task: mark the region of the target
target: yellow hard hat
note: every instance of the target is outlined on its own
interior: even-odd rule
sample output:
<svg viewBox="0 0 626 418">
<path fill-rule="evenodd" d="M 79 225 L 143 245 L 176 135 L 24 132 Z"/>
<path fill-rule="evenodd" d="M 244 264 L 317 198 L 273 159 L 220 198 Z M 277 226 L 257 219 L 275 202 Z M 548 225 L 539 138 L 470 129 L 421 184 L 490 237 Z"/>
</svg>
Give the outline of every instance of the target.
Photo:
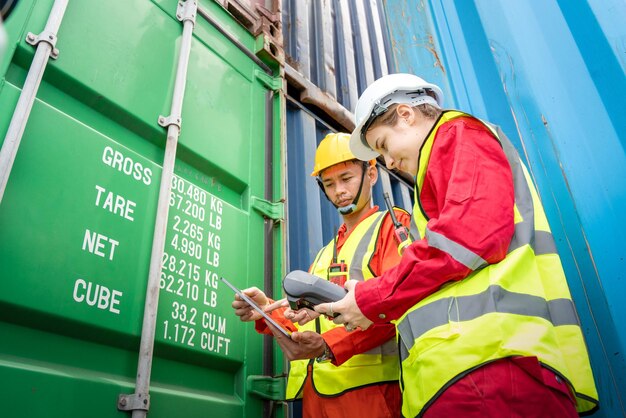
<svg viewBox="0 0 626 418">
<path fill-rule="evenodd" d="M 351 151 L 349 146 L 350 134 L 342 133 L 330 133 L 321 141 L 316 151 L 313 171 L 310 176 L 316 177 L 325 169 L 342 162 L 345 162 L 357 159 Z M 372 166 L 376 164 L 376 160 L 374 159 L 369 161 Z"/>
</svg>

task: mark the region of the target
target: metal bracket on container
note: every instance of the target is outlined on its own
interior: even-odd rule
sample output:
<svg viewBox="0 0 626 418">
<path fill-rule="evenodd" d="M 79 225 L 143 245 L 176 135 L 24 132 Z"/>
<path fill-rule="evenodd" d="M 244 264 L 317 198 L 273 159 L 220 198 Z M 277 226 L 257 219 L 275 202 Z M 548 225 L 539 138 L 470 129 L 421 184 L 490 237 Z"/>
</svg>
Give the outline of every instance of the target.
<svg viewBox="0 0 626 418">
<path fill-rule="evenodd" d="M 171 115 L 167 117 L 160 115 L 158 119 L 158 121 L 159 125 L 167 129 L 170 125 L 174 125 L 178 127 L 179 131 L 181 130 L 181 118 L 182 117 L 178 116 Z"/>
<path fill-rule="evenodd" d="M 273 91 L 277 91 L 281 89 L 283 81 L 281 77 L 273 77 L 269 75 L 263 71 L 257 68 L 254 72 L 255 76 L 264 86 Z"/>
<path fill-rule="evenodd" d="M 260 398 L 277 401 L 284 400 L 286 381 L 286 376 L 279 376 L 275 377 L 252 375 L 247 377 L 247 391 L 252 394 Z"/>
<path fill-rule="evenodd" d="M 284 201 L 275 202 L 271 202 L 261 198 L 252 195 L 251 200 L 251 205 L 254 209 L 268 218 L 279 221 L 284 221 Z"/>
<path fill-rule="evenodd" d="M 150 406 L 150 394 L 120 394 L 118 397 L 117 409 L 123 411 L 128 411 L 141 410 L 148 411 Z"/>
<path fill-rule="evenodd" d="M 38 35 L 29 32 L 26 37 L 26 41 L 27 43 L 36 47 L 40 42 L 44 42 L 48 43 L 51 47 L 50 58 L 57 59 L 59 54 L 59 50 L 55 46 L 57 41 L 57 37 L 55 33 L 45 30 Z"/>
<path fill-rule="evenodd" d="M 176 15 L 177 19 L 182 22 L 188 20 L 192 22 L 195 27 L 195 22 L 197 11 L 197 0 L 188 0 L 184 1 L 180 0 L 178 3 Z"/>
</svg>

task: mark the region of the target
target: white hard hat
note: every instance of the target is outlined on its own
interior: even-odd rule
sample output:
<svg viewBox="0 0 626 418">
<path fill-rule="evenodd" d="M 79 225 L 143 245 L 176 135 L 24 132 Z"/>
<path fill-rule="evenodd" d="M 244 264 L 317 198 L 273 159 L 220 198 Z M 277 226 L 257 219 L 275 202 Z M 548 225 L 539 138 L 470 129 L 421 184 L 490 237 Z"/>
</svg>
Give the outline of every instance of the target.
<svg viewBox="0 0 626 418">
<path fill-rule="evenodd" d="M 423 104 L 429 104 L 441 108 L 443 101 L 443 92 L 437 85 L 431 84 L 419 77 L 411 74 L 390 74 L 380 78 L 366 88 L 358 100 L 355 111 L 355 128 L 351 135 L 350 142 L 350 149 L 357 158 L 364 161 L 370 160 L 377 157 L 378 153 L 370 148 L 365 139 L 365 132 L 374 119 L 386 112 L 391 104 L 408 104 L 412 106 Z M 434 94 L 435 98 L 431 97 L 428 92 Z"/>
</svg>

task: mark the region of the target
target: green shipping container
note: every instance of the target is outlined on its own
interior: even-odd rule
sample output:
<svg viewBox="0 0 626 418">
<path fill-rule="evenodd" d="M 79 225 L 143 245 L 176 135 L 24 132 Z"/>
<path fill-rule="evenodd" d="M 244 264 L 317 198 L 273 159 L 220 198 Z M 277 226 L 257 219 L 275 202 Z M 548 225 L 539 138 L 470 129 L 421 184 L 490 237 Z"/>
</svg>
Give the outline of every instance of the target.
<svg viewBox="0 0 626 418">
<path fill-rule="evenodd" d="M 173 0 L 77 1 L 69 1 L 58 32 L 58 58 L 48 62 L 10 172 L 0 209 L 0 417 L 128 417 L 137 399 L 117 397 L 134 394 L 159 194 L 167 133 L 157 120 L 170 115 L 183 41 L 183 23 L 176 17 L 194 5 Z M 264 43 L 263 35 L 255 38 L 213 1 L 199 1 L 191 40 L 180 135 L 167 203 L 166 232 L 158 281 L 158 303 L 149 394 L 149 417 L 259 417 L 283 410 L 266 399 L 282 397 L 282 381 L 263 377 L 281 375 L 283 362 L 278 349 L 235 316 L 230 305 L 235 295 L 218 279 L 223 276 L 240 288 L 255 286 L 276 292 L 283 268 L 282 205 L 273 203 L 282 197 L 280 154 L 282 79 L 273 77 L 279 67 L 268 58 L 258 59 L 253 52 Z M 0 140 L 5 137 L 36 50 L 26 41 L 28 33 L 41 34 L 53 7 L 54 0 L 21 0 L 5 24 L 9 44 L 0 64 Z"/>
</svg>

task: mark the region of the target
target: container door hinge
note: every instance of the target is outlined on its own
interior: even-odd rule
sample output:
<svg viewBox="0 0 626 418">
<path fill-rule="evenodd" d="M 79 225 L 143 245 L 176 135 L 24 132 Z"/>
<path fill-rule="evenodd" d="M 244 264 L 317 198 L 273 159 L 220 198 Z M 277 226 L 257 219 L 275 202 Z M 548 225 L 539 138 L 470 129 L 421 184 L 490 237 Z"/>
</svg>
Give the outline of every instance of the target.
<svg viewBox="0 0 626 418">
<path fill-rule="evenodd" d="M 252 375 L 247 377 L 247 391 L 251 394 L 263 399 L 278 401 L 285 400 L 286 376 L 281 376 L 275 377 L 256 375 Z"/>
<path fill-rule="evenodd" d="M 261 198 L 252 195 L 251 201 L 251 205 L 254 209 L 268 218 L 279 221 L 284 221 L 284 200 L 277 202 L 271 202 Z"/>
<path fill-rule="evenodd" d="M 117 409 L 123 411 L 128 411 L 141 410 L 148 411 L 150 406 L 150 394 L 120 394 L 118 397 Z"/>
<path fill-rule="evenodd" d="M 267 88 L 273 91 L 279 91 L 282 87 L 283 79 L 280 77 L 273 77 L 269 75 L 265 72 L 257 68 L 255 71 L 255 77 Z"/>
</svg>

